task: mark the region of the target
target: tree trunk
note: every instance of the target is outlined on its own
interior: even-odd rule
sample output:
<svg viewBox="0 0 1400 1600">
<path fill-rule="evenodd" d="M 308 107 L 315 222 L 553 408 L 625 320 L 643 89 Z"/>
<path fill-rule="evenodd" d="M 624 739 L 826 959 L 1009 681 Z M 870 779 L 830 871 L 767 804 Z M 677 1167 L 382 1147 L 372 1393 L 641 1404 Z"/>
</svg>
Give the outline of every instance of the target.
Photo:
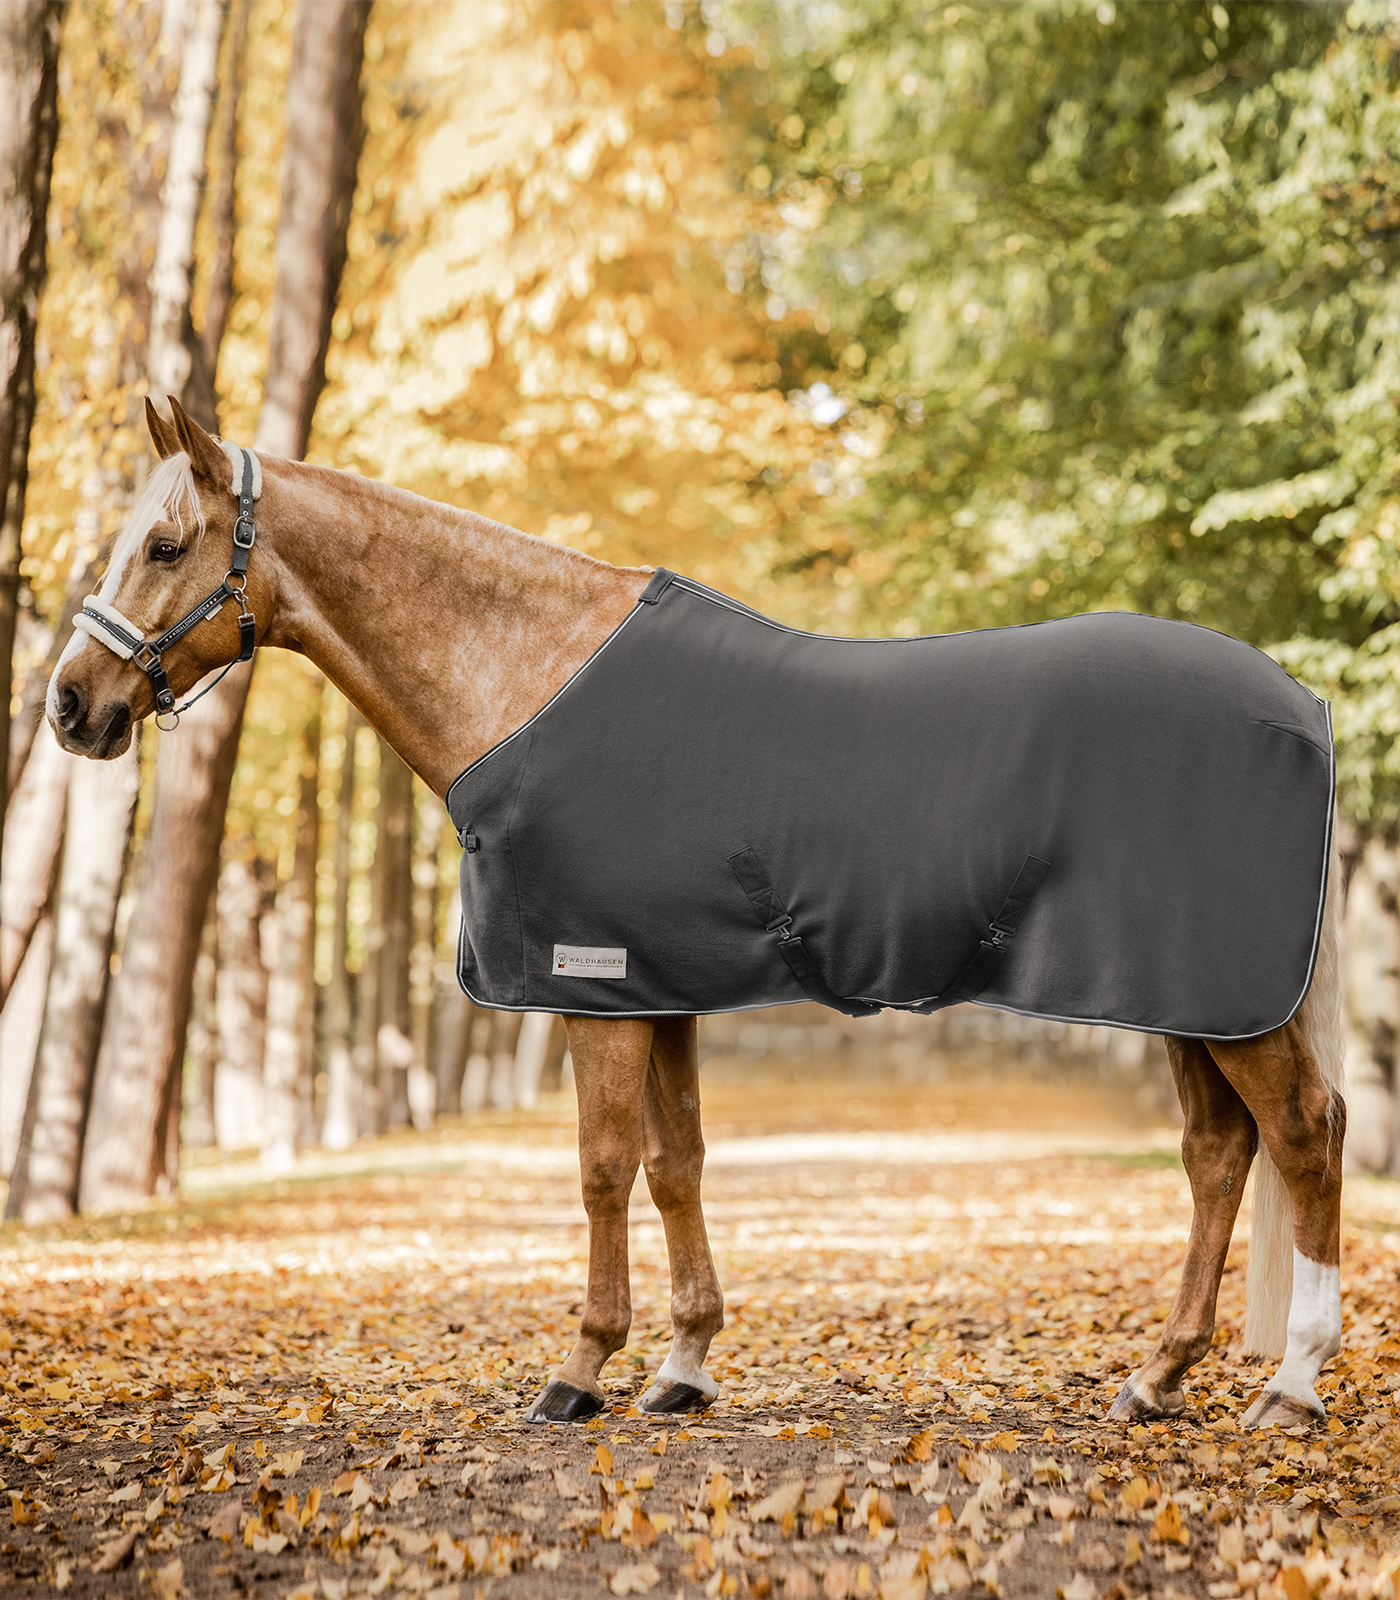
<svg viewBox="0 0 1400 1600">
<path fill-rule="evenodd" d="M 163 1159 L 156 1151 L 165 1134 L 161 1118 L 173 1077 L 182 1067 L 191 984 L 208 897 L 217 871 L 223 823 L 251 669 L 235 669 L 183 719 L 177 737 L 161 740 L 151 827 L 143 860 L 177 866 L 157 885 L 154 866 L 138 902 L 113 1003 L 114 1016 L 99 1064 L 91 1126 L 102 1134 L 86 1158 L 80 1192 L 83 1208 L 113 1208 L 149 1195 Z M 287 89 L 288 130 L 276 248 L 277 269 L 264 400 L 254 445 L 271 453 L 298 459 L 304 454 L 316 402 L 324 383 L 324 363 L 340 276 L 362 135 L 360 76 L 367 5 L 350 0 L 300 0 L 294 22 L 292 57 Z"/>
<path fill-rule="evenodd" d="M 225 13 L 220 0 L 189 0 L 171 137 L 161 204 L 161 222 L 151 280 L 151 316 L 148 367 L 152 392 L 177 396 L 190 414 L 206 428 L 218 430 L 212 374 L 203 342 L 195 335 L 191 313 L 195 228 L 205 177 L 210 114 L 216 89 L 220 41 Z"/>
<path fill-rule="evenodd" d="M 218 1049 L 215 998 L 217 963 L 217 921 L 212 905 L 205 921 L 192 989 L 192 1011 L 188 1034 L 187 1060 L 190 1084 L 184 1140 L 191 1148 L 202 1149 L 214 1146 L 214 1084 Z"/>
<path fill-rule="evenodd" d="M 515 1060 L 525 1014 L 509 1012 L 495 1012 L 493 1019 L 490 1050 L 491 1071 L 488 1098 L 490 1106 L 494 1109 L 507 1110 L 515 1106 Z"/>
<path fill-rule="evenodd" d="M 53 157 L 57 139 L 57 66 L 63 7 L 62 0 L 9 0 L 0 11 L 0 861 L 8 790 L 10 712 L 14 646 L 20 579 L 20 540 L 26 484 L 29 436 L 34 408 L 35 336 L 39 295 L 46 269 L 46 222 Z M 0 1003 L 6 992 L 0 979 Z"/>
<path fill-rule="evenodd" d="M 359 1130 L 359 1104 L 352 1054 L 351 980 L 348 965 L 348 919 L 350 880 L 350 849 L 354 799 L 357 734 L 364 723 L 356 709 L 347 703 L 338 788 L 336 830 L 333 848 L 334 883 L 332 960 L 324 1007 L 328 1083 L 325 1120 L 322 1131 L 322 1143 L 327 1149 L 342 1150 L 354 1142 Z"/>
<path fill-rule="evenodd" d="M 217 902 L 219 961 L 216 977 L 216 1015 L 219 1045 L 215 1081 L 215 1138 L 220 1150 L 239 1150 L 262 1145 L 265 1122 L 265 1088 L 263 1076 L 267 1006 L 268 974 L 262 958 L 261 927 L 264 908 L 260 864 L 234 858 L 225 865 L 219 877 Z"/>
<path fill-rule="evenodd" d="M 217 182 L 212 204 L 215 244 L 202 330 L 205 368 L 213 385 L 232 298 L 234 254 L 238 110 L 242 87 L 251 0 L 232 0 L 227 22 L 217 121 L 213 139 Z"/>
<path fill-rule="evenodd" d="M 439 858 L 444 810 L 435 797 L 426 797 L 430 803 L 419 804 L 420 795 L 415 793 L 415 825 L 412 874 L 412 947 L 409 972 L 412 1025 L 413 1059 L 409 1069 L 408 1096 L 413 1125 L 423 1130 L 431 1126 L 437 1110 L 435 1077 L 430 1069 L 436 962 L 436 931 L 439 896 Z"/>
<path fill-rule="evenodd" d="M 268 972 L 266 1037 L 263 1074 L 265 1101 L 262 1162 L 269 1171 L 285 1171 L 294 1166 L 301 1136 L 303 1082 L 310 1069 L 306 1024 L 311 1010 L 318 837 L 318 770 L 320 743 L 319 711 L 307 724 L 300 784 L 298 823 L 292 871 L 263 924 L 263 962 Z"/>
<path fill-rule="evenodd" d="M 60 747 L 46 723 L 37 733 L 33 750 L 10 802 L 7 835 L 9 844 L 0 867 L 0 994 L 7 994 L 49 900 L 56 880 L 66 818 L 69 777 L 74 758 Z"/>
<path fill-rule="evenodd" d="M 445 935 L 447 955 L 435 965 L 434 1019 L 430 1033 L 437 1116 L 461 1113 L 463 1080 L 471 1039 L 473 1016 L 476 1009 L 457 979 L 456 949 L 461 923 L 460 889 L 454 886 L 449 905 Z"/>
<path fill-rule="evenodd" d="M 34 930 L 27 952 L 0 1012 L 0 1164 L 7 1172 L 12 1166 L 18 1146 L 27 1101 L 28 1087 L 42 1026 L 53 945 L 54 923 L 52 915 L 46 913 Z"/>
<path fill-rule="evenodd" d="M 1364 839 L 1355 855 L 1347 895 L 1345 918 L 1345 987 L 1348 1119 L 1345 1155 L 1349 1171 L 1390 1172 L 1397 1157 L 1396 1075 L 1397 1048 L 1400 1044 L 1400 856 L 1393 845 L 1376 836 Z"/>
<path fill-rule="evenodd" d="M 534 1108 L 540 1088 L 553 1030 L 553 1015 L 541 1013 L 528 1013 L 523 1017 L 514 1060 L 513 1087 L 514 1102 L 520 1109 L 529 1110 Z"/>
<path fill-rule="evenodd" d="M 382 897 L 382 932 L 376 1037 L 380 1097 L 389 1130 L 405 1127 L 411 1122 L 408 1089 L 409 1071 L 415 1060 L 410 976 L 413 934 L 413 774 L 387 743 L 380 741 L 378 825 L 376 843 L 376 877 Z"/>
<path fill-rule="evenodd" d="M 57 904 L 54 941 L 42 1028 L 27 1094 L 25 1118 L 13 1167 L 5 1215 L 34 1225 L 71 1216 L 76 1204 L 80 1157 L 107 991 L 116 905 L 124 875 L 131 821 L 140 787 L 140 740 L 135 737 L 125 755 L 110 763 L 75 761 L 69 783 L 69 815 L 90 820 L 71 830 L 66 844 Z"/>
</svg>

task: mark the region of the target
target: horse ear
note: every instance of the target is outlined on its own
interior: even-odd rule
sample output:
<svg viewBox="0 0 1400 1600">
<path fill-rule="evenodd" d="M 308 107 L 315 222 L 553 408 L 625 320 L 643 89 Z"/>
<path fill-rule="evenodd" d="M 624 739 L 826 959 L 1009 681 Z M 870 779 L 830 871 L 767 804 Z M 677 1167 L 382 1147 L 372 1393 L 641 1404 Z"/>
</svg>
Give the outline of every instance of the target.
<svg viewBox="0 0 1400 1600">
<path fill-rule="evenodd" d="M 164 461 L 180 451 L 182 447 L 172 426 L 163 420 L 148 395 L 145 400 L 145 415 L 149 433 L 158 457 Z"/>
<path fill-rule="evenodd" d="M 170 403 L 174 425 L 180 448 L 189 455 L 195 475 L 219 489 L 228 491 L 232 483 L 232 466 L 222 447 L 196 422 L 186 413 L 176 398 L 171 395 Z"/>
</svg>

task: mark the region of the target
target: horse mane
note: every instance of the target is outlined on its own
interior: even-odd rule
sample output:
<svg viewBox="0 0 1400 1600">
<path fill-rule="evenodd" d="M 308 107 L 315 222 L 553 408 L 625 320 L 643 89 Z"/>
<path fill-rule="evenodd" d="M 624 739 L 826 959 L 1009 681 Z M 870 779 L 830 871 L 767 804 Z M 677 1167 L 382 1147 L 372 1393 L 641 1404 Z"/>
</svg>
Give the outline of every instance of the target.
<svg viewBox="0 0 1400 1600">
<path fill-rule="evenodd" d="M 206 523 L 189 456 L 182 452 L 161 461 L 147 479 L 133 505 L 125 528 L 115 544 L 108 570 L 109 577 L 120 575 L 130 555 L 153 525 L 162 518 L 172 521 L 179 530 L 181 545 L 192 532 L 196 541 L 204 534 Z"/>
</svg>

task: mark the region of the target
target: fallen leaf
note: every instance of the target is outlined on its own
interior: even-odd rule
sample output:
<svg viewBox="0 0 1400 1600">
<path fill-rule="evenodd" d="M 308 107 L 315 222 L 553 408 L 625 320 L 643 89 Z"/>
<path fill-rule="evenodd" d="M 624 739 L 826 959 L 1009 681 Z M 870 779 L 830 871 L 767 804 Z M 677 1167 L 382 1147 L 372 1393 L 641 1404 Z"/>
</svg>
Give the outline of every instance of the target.
<svg viewBox="0 0 1400 1600">
<path fill-rule="evenodd" d="M 613 1455 L 606 1445 L 599 1443 L 596 1448 L 595 1463 L 589 1468 L 590 1474 L 600 1474 L 604 1476 L 611 1476 L 613 1471 Z"/>
<path fill-rule="evenodd" d="M 1164 1543 L 1188 1544 L 1190 1537 L 1189 1532 L 1184 1525 L 1176 1501 L 1168 1497 L 1163 1503 L 1153 1523 L 1152 1534 L 1155 1539 Z"/>
<path fill-rule="evenodd" d="M 129 1563 L 133 1556 L 139 1531 L 134 1527 L 114 1539 L 100 1546 L 97 1559 L 93 1564 L 93 1572 L 113 1572 Z"/>
<path fill-rule="evenodd" d="M 749 1513 L 752 1522 L 771 1521 L 781 1521 L 783 1517 L 796 1511 L 802 1502 L 805 1490 L 805 1480 L 792 1478 L 752 1507 Z"/>
<path fill-rule="evenodd" d="M 118 1504 L 129 1503 L 139 1498 L 143 1488 L 139 1481 L 134 1480 L 113 1491 L 107 1498 L 109 1503 Z"/>
<path fill-rule="evenodd" d="M 566 1499 L 578 1499 L 583 1491 L 561 1468 L 554 1468 L 552 1473 L 555 1490 L 560 1497 Z"/>
<path fill-rule="evenodd" d="M 330 1493 L 336 1497 L 341 1497 L 351 1492 L 359 1475 L 352 1468 L 341 1473 L 331 1486 Z"/>
<path fill-rule="evenodd" d="M 1063 1522 L 1072 1519 L 1075 1515 L 1077 1509 L 1073 1500 L 1065 1496 L 1051 1495 L 1047 1498 L 1046 1504 L 1051 1516 L 1054 1520 Z"/>
<path fill-rule="evenodd" d="M 241 1507 L 234 1501 L 229 1501 L 206 1525 L 206 1534 L 212 1538 L 222 1538 L 232 1540 L 238 1537 L 243 1513 Z"/>
<path fill-rule="evenodd" d="M 151 1584 L 156 1600 L 178 1600 L 184 1591 L 183 1580 L 183 1568 L 181 1559 L 177 1557 L 167 1565 L 157 1569 L 151 1575 Z"/>
<path fill-rule="evenodd" d="M 417 1498 L 419 1493 L 418 1481 L 412 1471 L 402 1474 L 390 1487 L 388 1496 L 390 1504 L 397 1504 L 407 1499 Z"/>
<path fill-rule="evenodd" d="M 1124 1571 L 1142 1563 L 1143 1557 L 1141 1543 L 1135 1534 L 1129 1533 L 1125 1540 L 1121 1564 Z"/>
<path fill-rule="evenodd" d="M 1120 1494 L 1119 1498 L 1122 1505 L 1128 1512 L 1135 1512 L 1145 1508 L 1148 1497 L 1148 1485 L 1141 1475 L 1133 1478 Z"/>
<path fill-rule="evenodd" d="M 661 1573 L 656 1566 L 649 1561 L 620 1568 L 610 1576 L 609 1585 L 611 1592 L 617 1596 L 647 1593 L 661 1581 Z"/>
<path fill-rule="evenodd" d="M 1084 1573 L 1075 1571 L 1068 1585 L 1057 1588 L 1056 1593 L 1059 1600 L 1097 1600 L 1097 1589 Z"/>
<path fill-rule="evenodd" d="M 292 1477 L 298 1472 L 305 1458 L 305 1451 L 302 1448 L 273 1455 L 271 1469 L 273 1476 Z"/>
</svg>

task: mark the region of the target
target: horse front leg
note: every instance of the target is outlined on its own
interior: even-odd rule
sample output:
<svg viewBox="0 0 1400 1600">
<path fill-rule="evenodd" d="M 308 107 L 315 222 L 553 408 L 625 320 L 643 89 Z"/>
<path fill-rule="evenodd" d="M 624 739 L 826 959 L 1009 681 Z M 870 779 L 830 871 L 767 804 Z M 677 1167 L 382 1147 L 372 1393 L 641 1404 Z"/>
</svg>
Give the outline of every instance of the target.
<svg viewBox="0 0 1400 1600">
<path fill-rule="evenodd" d="M 571 1353 L 525 1415 L 528 1421 L 541 1423 L 578 1421 L 602 1410 L 607 1401 L 598 1376 L 607 1358 L 625 1345 L 631 1319 L 628 1249 L 628 1202 L 641 1159 L 643 1094 L 651 1055 L 653 1028 L 651 1021 L 566 1018 L 578 1101 L 579 1149 L 583 1199 L 589 1225 L 589 1260 L 587 1290 L 579 1337 Z"/>
<path fill-rule="evenodd" d="M 1149 1358 L 1125 1383 L 1111 1408 L 1111 1419 L 1123 1421 L 1179 1415 L 1187 1405 L 1182 1376 L 1210 1349 L 1214 1332 L 1218 1289 L 1245 1182 L 1255 1152 L 1257 1137 L 1254 1119 L 1202 1042 L 1167 1038 L 1168 1053 L 1185 1119 L 1182 1154 L 1193 1197 L 1193 1219 L 1180 1286 L 1158 1342 Z"/>
<path fill-rule="evenodd" d="M 672 1282 L 673 1341 L 655 1380 L 638 1403 L 644 1413 L 671 1414 L 701 1409 L 717 1398 L 718 1386 L 703 1369 L 710 1342 L 723 1325 L 723 1298 L 709 1247 L 700 1196 L 704 1149 L 701 1128 L 697 1023 L 694 1018 L 673 1018 L 656 1022 L 643 1107 L 643 1162 L 650 1192 L 663 1220 Z"/>
</svg>

